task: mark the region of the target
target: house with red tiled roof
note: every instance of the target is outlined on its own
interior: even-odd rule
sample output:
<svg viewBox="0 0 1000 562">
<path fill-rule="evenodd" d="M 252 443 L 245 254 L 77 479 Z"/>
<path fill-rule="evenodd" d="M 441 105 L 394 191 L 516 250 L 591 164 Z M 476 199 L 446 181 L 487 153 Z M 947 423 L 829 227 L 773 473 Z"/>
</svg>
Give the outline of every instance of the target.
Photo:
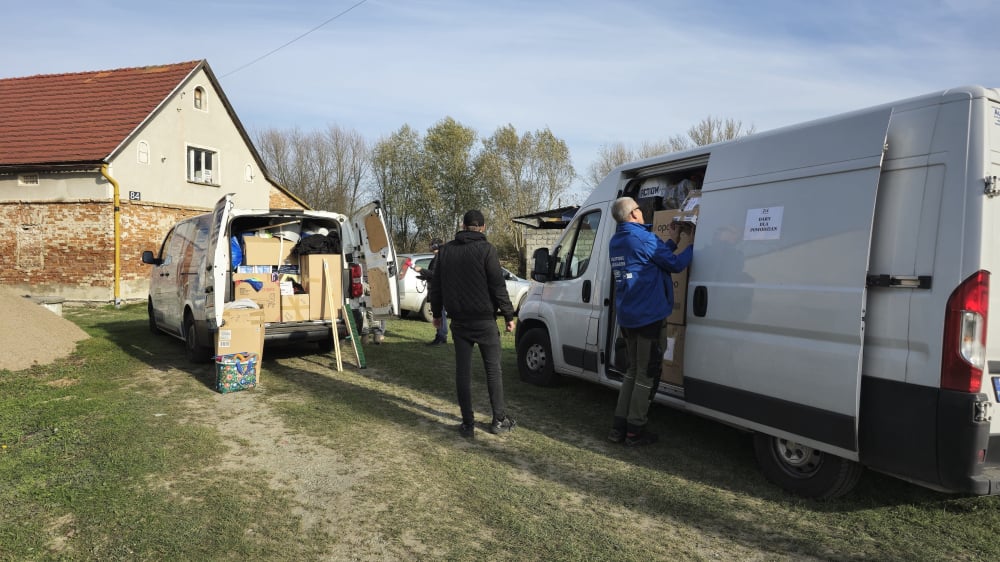
<svg viewBox="0 0 1000 562">
<path fill-rule="evenodd" d="M 234 192 L 237 205 L 244 208 L 307 208 L 307 204 L 267 177 L 261 159 L 206 60 L 154 66 L 0 79 L 0 283 L 36 297 L 58 297 L 73 301 L 119 302 L 147 298 L 149 268 L 140 261 L 141 251 L 158 247 L 171 225 L 185 217 L 210 211 L 223 195 Z"/>
</svg>

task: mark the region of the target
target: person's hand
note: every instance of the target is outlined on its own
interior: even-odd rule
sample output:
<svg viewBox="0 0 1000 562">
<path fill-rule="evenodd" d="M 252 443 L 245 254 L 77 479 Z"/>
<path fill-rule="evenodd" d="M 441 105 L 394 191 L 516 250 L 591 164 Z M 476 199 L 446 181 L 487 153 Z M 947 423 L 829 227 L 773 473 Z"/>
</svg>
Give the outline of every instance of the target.
<svg viewBox="0 0 1000 562">
<path fill-rule="evenodd" d="M 676 245 L 679 241 L 681 231 L 679 223 L 673 222 L 668 225 L 668 235 L 669 239 L 674 241 Z"/>
<path fill-rule="evenodd" d="M 506 323 L 506 327 L 505 331 L 508 333 L 513 332 L 515 327 L 515 320 L 511 320 Z"/>
<path fill-rule="evenodd" d="M 439 328 L 441 325 L 442 318 L 434 318 L 433 319 L 432 323 L 435 328 Z"/>
</svg>

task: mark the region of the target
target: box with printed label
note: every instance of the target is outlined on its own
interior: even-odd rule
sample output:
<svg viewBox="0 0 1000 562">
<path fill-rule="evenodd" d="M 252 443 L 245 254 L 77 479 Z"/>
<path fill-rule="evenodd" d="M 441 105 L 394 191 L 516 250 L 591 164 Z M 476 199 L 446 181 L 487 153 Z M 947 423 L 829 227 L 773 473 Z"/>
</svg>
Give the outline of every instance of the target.
<svg viewBox="0 0 1000 562">
<path fill-rule="evenodd" d="M 685 327 L 677 325 L 668 324 L 667 329 L 667 336 L 664 351 L 661 369 L 661 384 L 665 383 L 678 386 L 683 386 L 683 361 L 684 339 Z"/>
<path fill-rule="evenodd" d="M 216 355 L 252 352 L 258 355 L 258 357 L 262 356 L 265 329 L 264 324 L 264 312 L 259 309 L 224 309 L 223 314 L 223 322 L 216 334 Z"/>
<path fill-rule="evenodd" d="M 295 244 L 282 238 L 274 237 L 243 236 L 244 265 L 251 266 L 272 266 L 284 264 L 292 259 L 292 251 Z"/>
<path fill-rule="evenodd" d="M 685 310 L 689 268 L 679 273 L 670 273 L 674 288 L 673 295 L 674 299 L 672 312 L 668 318 L 668 323 L 680 325 L 685 324 Z M 669 225 L 674 222 L 687 222 L 692 216 L 697 217 L 697 207 L 690 211 L 676 210 L 659 211 L 654 214 L 653 231 L 663 240 L 669 240 Z M 689 246 L 693 241 L 694 236 L 683 237 L 675 252 L 680 252 Z"/>
<path fill-rule="evenodd" d="M 281 295 L 281 322 L 294 322 L 310 320 L 310 294 L 291 294 L 291 295 Z"/>
<path fill-rule="evenodd" d="M 343 306 L 343 272 L 340 254 L 310 254 L 300 256 L 300 267 L 302 286 L 310 296 L 310 319 L 315 320 L 326 320 L 335 318 Z M 325 260 L 327 264 L 331 281 L 328 295 L 327 286 L 324 282 L 323 265 Z M 331 309 L 331 302 L 336 304 L 336 309 Z"/>
<path fill-rule="evenodd" d="M 234 285 L 233 300 L 245 298 L 251 300 L 257 304 L 264 313 L 264 322 L 280 322 L 280 299 L 278 282 L 274 280 L 273 274 L 260 274 L 234 273 L 232 276 Z"/>
</svg>

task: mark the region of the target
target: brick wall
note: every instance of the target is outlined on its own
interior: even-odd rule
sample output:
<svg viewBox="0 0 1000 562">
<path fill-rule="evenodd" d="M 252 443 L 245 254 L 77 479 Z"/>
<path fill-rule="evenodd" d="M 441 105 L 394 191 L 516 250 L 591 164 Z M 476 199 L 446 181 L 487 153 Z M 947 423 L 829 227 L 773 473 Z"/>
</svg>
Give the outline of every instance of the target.
<svg viewBox="0 0 1000 562">
<path fill-rule="evenodd" d="M 276 209 L 302 209 L 302 206 L 284 192 L 276 188 L 272 187 L 269 194 L 269 208 Z"/>
<path fill-rule="evenodd" d="M 71 202 L 21 202 L 0 204 L 0 283 L 32 296 L 57 296 L 73 301 L 114 302 L 114 244 L 113 207 L 109 201 L 76 201 Z M 182 218 L 206 212 L 206 209 L 187 209 L 125 202 L 121 206 L 121 257 L 120 298 L 127 300 L 144 300 L 148 291 L 149 266 L 141 263 L 141 252 L 146 249 L 157 251 L 169 227 Z"/>
<path fill-rule="evenodd" d="M 525 226 L 525 252 L 521 275 L 529 279 L 533 265 L 533 254 L 536 249 L 541 248 L 546 248 L 551 249 L 563 233 L 563 229 L 536 229 Z"/>
</svg>

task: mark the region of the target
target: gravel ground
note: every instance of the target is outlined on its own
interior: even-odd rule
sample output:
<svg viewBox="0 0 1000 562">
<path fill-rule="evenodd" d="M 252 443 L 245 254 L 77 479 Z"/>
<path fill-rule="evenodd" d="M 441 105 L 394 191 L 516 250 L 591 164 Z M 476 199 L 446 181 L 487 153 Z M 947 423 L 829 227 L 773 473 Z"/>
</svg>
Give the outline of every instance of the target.
<svg viewBox="0 0 1000 562">
<path fill-rule="evenodd" d="M 43 365 L 65 356 L 74 350 L 78 341 L 90 337 L 75 324 L 7 287 L 0 287 L 0 308 L 3 312 L 0 316 L 0 368 L 15 371 L 29 368 L 36 364 Z"/>
</svg>

